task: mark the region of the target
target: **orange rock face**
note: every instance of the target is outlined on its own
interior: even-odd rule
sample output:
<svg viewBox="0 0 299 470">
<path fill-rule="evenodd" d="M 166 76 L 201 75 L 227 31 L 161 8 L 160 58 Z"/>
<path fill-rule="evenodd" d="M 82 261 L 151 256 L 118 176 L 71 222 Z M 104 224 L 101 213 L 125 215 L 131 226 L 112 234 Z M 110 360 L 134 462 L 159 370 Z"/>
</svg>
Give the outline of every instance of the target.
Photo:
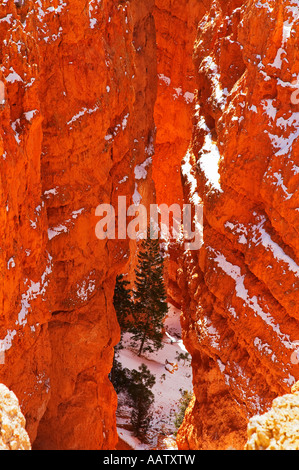
<svg viewBox="0 0 299 470">
<path fill-rule="evenodd" d="M 118 221 L 118 196 L 126 196 L 126 203 L 202 203 L 204 214 L 204 243 L 199 251 L 183 251 L 179 245 L 170 245 L 167 267 L 169 297 L 177 306 L 182 301 L 182 326 L 185 343 L 193 359 L 194 396 L 178 435 L 178 447 L 184 449 L 244 448 L 248 417 L 267 411 L 275 397 L 288 392 L 299 376 L 298 357 L 298 197 L 299 62 L 296 41 L 298 33 L 298 1 L 190 0 L 136 0 L 116 2 L 112 0 L 27 0 L 20 2 L 5 0 L 0 4 L 0 155 L 2 240 L 0 258 L 1 266 L 0 381 L 17 395 L 33 449 L 113 449 L 117 442 L 115 412 L 118 400 L 108 378 L 112 363 L 113 348 L 119 339 L 119 329 L 112 303 L 116 273 L 134 271 L 136 242 L 128 239 L 99 240 L 95 234 L 97 205 L 105 203 L 114 205 Z"/>
<path fill-rule="evenodd" d="M 200 449 L 243 448 L 246 441 L 246 425 L 249 417 L 266 411 L 275 397 L 289 392 L 299 375 L 299 370 L 296 352 L 298 348 L 299 276 L 298 241 L 298 145 L 299 109 L 297 101 L 299 64 L 295 43 L 298 32 L 298 1 L 269 1 L 249 2 L 233 1 L 215 1 L 199 24 L 194 53 L 198 91 L 196 100 L 192 143 L 183 161 L 182 170 L 185 202 L 192 202 L 195 194 L 202 201 L 204 213 L 204 242 L 200 251 L 185 253 L 180 270 L 180 284 L 184 295 L 182 320 L 185 343 L 193 358 L 194 397 L 178 436 L 178 444 L 181 449 Z"/>
<path fill-rule="evenodd" d="M 156 27 L 157 43 L 157 57 L 158 91 L 154 114 L 157 131 L 155 150 L 155 155 L 153 161 L 153 177 L 156 184 L 157 202 L 168 204 L 177 203 L 182 204 L 183 198 L 180 171 L 181 161 L 189 145 L 192 129 L 192 111 L 196 84 L 192 57 L 197 25 L 205 9 L 200 1 L 189 0 L 183 1 L 156 0 L 154 14 Z"/>
<path fill-rule="evenodd" d="M 96 222 L 95 209 L 101 203 L 112 203 L 116 208 L 118 195 L 126 195 L 128 205 L 136 196 L 146 202 L 153 190 L 149 171 L 142 179 L 135 177 L 134 168 L 151 158 L 155 135 L 153 112 L 157 86 L 155 33 L 152 2 L 80 1 L 25 1 L 20 7 L 10 0 L 1 3 L 0 10 L 1 62 L 1 79 L 4 84 L 5 100 L 1 105 L 1 136 L 0 140 L 2 241 L 1 260 L 2 272 L 1 299 L 3 311 L 1 317 L 1 347 L 5 352 L 5 363 L 0 366 L 0 380 L 17 394 L 34 449 L 113 449 L 117 441 L 115 414 L 117 398 L 108 378 L 112 363 L 113 347 L 119 340 L 119 329 L 112 303 L 116 274 L 125 268 L 129 259 L 129 240 L 99 240 L 95 233 Z"/>
<path fill-rule="evenodd" d="M 183 192 L 180 169 L 182 159 L 187 151 L 192 134 L 192 115 L 196 89 L 195 70 L 192 58 L 197 26 L 206 9 L 202 2 L 194 0 L 187 0 L 183 2 L 178 0 L 156 0 L 154 14 L 156 29 L 158 89 L 154 112 L 156 131 L 155 153 L 153 159 L 152 177 L 155 183 L 157 203 L 169 205 L 178 204 L 182 207 L 183 201 Z M 177 280 L 178 259 L 180 255 L 180 246 L 174 241 L 168 246 L 167 273 L 166 279 L 169 301 L 179 307 L 181 303 L 181 292 Z"/>
</svg>

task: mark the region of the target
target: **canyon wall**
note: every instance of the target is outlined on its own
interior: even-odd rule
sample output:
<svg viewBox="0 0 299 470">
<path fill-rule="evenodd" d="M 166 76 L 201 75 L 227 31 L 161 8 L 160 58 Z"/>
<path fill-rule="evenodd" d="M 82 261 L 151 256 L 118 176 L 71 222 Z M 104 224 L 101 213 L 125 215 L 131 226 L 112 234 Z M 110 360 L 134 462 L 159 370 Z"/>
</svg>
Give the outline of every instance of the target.
<svg viewBox="0 0 299 470">
<path fill-rule="evenodd" d="M 181 162 L 189 146 L 192 134 L 192 117 L 196 86 L 195 69 L 192 58 L 198 23 L 207 9 L 209 3 L 195 0 L 156 0 L 155 4 L 154 15 L 156 27 L 158 88 L 154 112 L 154 117 L 156 128 L 156 139 L 152 173 L 155 184 L 157 203 L 170 206 L 177 204 L 182 207 L 184 201 L 180 170 Z M 166 260 L 166 281 L 169 301 L 180 308 L 181 302 L 181 290 L 178 285 L 177 274 L 178 262 L 181 252 L 181 245 L 172 239 L 168 246 L 168 256 Z M 170 228 L 172 228 L 170 216 Z"/>
<path fill-rule="evenodd" d="M 199 23 L 194 52 L 197 86 L 192 142 L 183 160 L 181 168 L 185 201 L 203 205 L 203 245 L 199 251 L 185 252 L 179 270 L 179 284 L 183 293 L 182 322 L 185 344 L 192 356 L 194 396 L 178 435 L 178 444 L 180 449 L 223 449 L 231 447 L 241 449 L 245 446 L 247 421 L 251 416 L 265 412 L 277 396 L 289 392 L 299 375 L 297 354 L 299 321 L 298 211 L 298 147 L 299 109 L 298 90 L 299 58 L 296 46 L 299 24 L 299 3 L 294 0 L 244 1 L 215 1 Z"/>
<path fill-rule="evenodd" d="M 296 351 L 298 347 L 298 182 L 299 70 L 296 43 L 298 31 L 298 0 L 184 0 L 119 0 L 2 0 L 0 7 L 0 156 L 2 239 L 1 255 L 0 381 L 16 394 L 26 421 L 26 428 L 34 449 L 114 449 L 117 439 L 115 416 L 117 398 L 108 378 L 119 329 L 112 303 L 116 273 L 134 271 L 136 240 L 99 240 L 95 232 L 101 214 L 95 210 L 100 203 L 113 204 L 118 223 L 122 218 L 118 210 L 118 196 L 126 196 L 126 205 L 153 202 L 202 204 L 204 215 L 204 243 L 199 251 L 184 251 L 179 244 L 169 245 L 167 282 L 170 301 L 182 307 L 183 340 L 192 356 L 194 395 L 177 438 L 180 449 L 244 448 L 248 418 L 267 410 L 276 396 L 289 392 L 299 373 Z"/>
<path fill-rule="evenodd" d="M 3 358 L 0 368 L 0 381 L 12 389 L 20 401 L 33 449 L 113 449 L 117 441 L 115 417 L 117 398 L 108 378 L 112 363 L 113 348 L 119 339 L 119 329 L 112 303 L 116 274 L 125 269 L 130 259 L 129 240 L 99 240 L 94 231 L 99 218 L 94 214 L 98 205 L 104 203 L 113 204 L 117 209 L 117 196 L 126 196 L 127 204 L 153 199 L 154 190 L 150 173 L 155 134 L 153 114 L 157 84 L 155 28 L 153 14 L 154 2 L 137 0 L 129 2 L 44 0 L 17 2 L 5 0 L 0 5 L 1 72 L 4 94 L 1 104 L 1 215 L 2 219 L 1 280 L 1 347 Z"/>
<path fill-rule="evenodd" d="M 156 184 L 157 202 L 170 205 L 174 203 L 182 204 L 183 197 L 180 173 L 181 161 L 188 148 L 192 132 L 192 116 L 194 96 L 196 85 L 194 69 L 192 58 L 194 44 L 198 22 L 206 10 L 202 2 L 187 0 L 183 2 L 176 0 L 156 0 L 154 12 L 157 40 L 157 57 L 158 91 L 154 114 L 155 122 L 157 129 L 155 152 L 153 160 L 153 177 Z"/>
</svg>

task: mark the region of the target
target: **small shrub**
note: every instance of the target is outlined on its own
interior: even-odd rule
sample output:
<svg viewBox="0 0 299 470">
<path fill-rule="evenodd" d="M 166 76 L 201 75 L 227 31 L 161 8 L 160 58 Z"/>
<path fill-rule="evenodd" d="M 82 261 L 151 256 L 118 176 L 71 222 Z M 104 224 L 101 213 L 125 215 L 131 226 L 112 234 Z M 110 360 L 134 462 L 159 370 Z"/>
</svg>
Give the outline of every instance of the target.
<svg viewBox="0 0 299 470">
<path fill-rule="evenodd" d="M 181 397 L 180 401 L 179 410 L 175 415 L 175 419 L 174 423 L 176 430 L 176 434 L 179 429 L 183 421 L 185 414 L 187 408 L 192 398 L 192 392 L 185 390 L 181 392 Z"/>
<path fill-rule="evenodd" d="M 178 362 L 182 360 L 183 362 L 184 367 L 186 362 L 186 360 L 189 364 L 191 360 L 189 353 L 187 352 L 185 353 L 177 353 L 176 358 Z"/>
</svg>

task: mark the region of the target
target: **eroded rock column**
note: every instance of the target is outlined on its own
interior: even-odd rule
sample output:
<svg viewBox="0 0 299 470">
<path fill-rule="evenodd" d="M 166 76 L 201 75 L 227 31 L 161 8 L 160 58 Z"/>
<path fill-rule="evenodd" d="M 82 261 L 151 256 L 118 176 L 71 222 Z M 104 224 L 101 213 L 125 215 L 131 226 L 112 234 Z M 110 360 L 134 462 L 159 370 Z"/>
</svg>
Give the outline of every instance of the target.
<svg viewBox="0 0 299 470">
<path fill-rule="evenodd" d="M 199 252 L 186 253 L 181 270 L 181 287 L 184 293 L 183 326 L 185 343 L 192 355 L 195 397 L 189 408 L 178 438 L 179 447 L 196 449 L 243 448 L 246 438 L 246 423 L 250 416 L 262 413 L 269 408 L 273 398 L 289 391 L 298 378 L 298 363 L 292 360 L 292 355 L 298 346 L 298 275 L 299 271 L 297 255 L 298 159 L 297 153 L 298 131 L 298 103 L 293 101 L 298 73 L 298 60 L 294 45 L 298 24 L 298 3 L 291 1 L 269 2 L 215 1 L 199 25 L 194 57 L 198 84 L 192 143 L 183 161 L 182 170 L 186 201 L 192 202 L 195 194 L 201 199 L 204 210 L 204 244 Z"/>
</svg>

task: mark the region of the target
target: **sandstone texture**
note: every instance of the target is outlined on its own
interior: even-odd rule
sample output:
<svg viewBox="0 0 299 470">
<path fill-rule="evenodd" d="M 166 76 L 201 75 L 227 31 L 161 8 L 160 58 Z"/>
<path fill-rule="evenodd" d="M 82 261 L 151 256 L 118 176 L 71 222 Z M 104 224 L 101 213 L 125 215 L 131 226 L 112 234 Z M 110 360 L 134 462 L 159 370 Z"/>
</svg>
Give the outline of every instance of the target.
<svg viewBox="0 0 299 470">
<path fill-rule="evenodd" d="M 168 244 L 167 279 L 169 299 L 182 309 L 181 319 L 184 343 L 192 356 L 194 395 L 177 438 L 178 449 L 201 449 L 244 448 L 247 438 L 247 423 L 251 417 L 265 413 L 277 397 L 288 394 L 299 377 L 298 357 L 299 325 L 298 205 L 299 67 L 298 52 L 299 0 L 118 0 L 2 0 L 0 8 L 0 172 L 1 262 L 0 381 L 17 396 L 33 449 L 115 449 L 117 442 L 115 412 L 118 400 L 108 377 L 120 332 L 112 302 L 116 275 L 122 272 L 132 277 L 136 263 L 136 241 L 123 238 L 98 240 L 95 230 L 100 217 L 95 208 L 104 203 L 114 205 L 117 223 L 123 218 L 118 209 L 118 196 L 126 197 L 126 205 L 184 203 L 203 207 L 203 244 L 199 250 L 186 251 L 181 243 Z"/>
<path fill-rule="evenodd" d="M 188 148 L 192 134 L 192 117 L 196 90 L 195 69 L 192 57 L 198 22 L 206 11 L 208 4 L 195 0 L 155 0 L 154 16 L 156 28 L 157 56 L 157 76 L 158 80 L 157 95 L 154 111 L 154 117 L 156 128 L 155 152 L 153 157 L 152 176 L 155 184 L 157 205 L 167 204 L 170 208 L 173 204 L 182 207 L 183 201 L 183 191 L 180 168 L 182 160 Z M 178 260 L 181 254 L 181 248 L 174 238 L 168 246 L 167 270 L 165 278 L 167 286 L 169 301 L 180 308 L 181 303 L 181 290 L 178 285 L 177 273 L 178 265 Z M 170 228 L 172 231 L 172 213 L 170 219 Z"/>
<path fill-rule="evenodd" d="M 253 1 L 231 0 L 213 2 L 199 23 L 193 56 L 198 90 L 195 101 L 192 141 L 181 165 L 185 202 L 203 205 L 203 244 L 200 250 L 184 253 L 178 275 L 183 294 L 182 321 L 185 343 L 193 359 L 194 397 L 178 435 L 179 448 L 203 449 L 244 448 L 248 418 L 268 410 L 274 398 L 289 392 L 299 376 L 297 355 L 299 323 L 298 193 L 298 130 L 299 126 L 298 87 L 299 59 L 296 45 L 299 29 L 299 1 Z"/>
<path fill-rule="evenodd" d="M 192 117 L 194 96 L 196 86 L 194 65 L 192 59 L 194 44 L 198 22 L 206 10 L 203 2 L 194 0 L 156 0 L 155 4 L 154 15 L 156 27 L 158 87 L 154 113 L 155 122 L 157 129 L 155 153 L 153 160 L 153 177 L 156 185 L 157 203 L 171 204 L 176 203 L 182 204 L 183 197 L 180 173 L 181 161 L 188 148 L 192 133 Z"/>
<path fill-rule="evenodd" d="M 4 384 L 0 384 L 0 450 L 31 450 L 31 446 L 28 434 L 25 429 L 25 419 L 20 409 L 18 400 L 14 393 L 9 390 Z"/>
<path fill-rule="evenodd" d="M 298 381 L 292 389 L 293 393 L 284 395 L 274 399 L 270 410 L 261 416 L 255 416 L 250 419 L 247 430 L 248 438 L 245 448 L 245 450 L 299 450 L 299 437 L 298 433 L 299 425 L 299 402 Z"/>
<path fill-rule="evenodd" d="M 128 205 L 142 199 L 145 205 L 155 195 L 150 172 L 155 136 L 153 113 L 157 86 L 155 29 L 153 14 L 154 2 L 137 0 L 129 2 L 68 0 L 45 0 L 17 2 L 5 0 L 0 5 L 1 69 L 0 79 L 4 85 L 4 98 L 1 102 L 0 154 L 2 238 L 1 255 L 1 298 L 2 312 L 0 324 L 1 350 L 4 356 L 0 369 L 0 380 L 18 396 L 33 449 L 113 449 L 117 441 L 115 417 L 117 398 L 108 377 L 112 364 L 113 348 L 119 339 L 119 329 L 112 302 L 116 274 L 126 269 L 130 262 L 129 240 L 98 240 L 94 230 L 99 219 L 95 213 L 97 206 L 103 203 L 113 204 L 117 209 L 117 196 L 126 196 Z"/>
</svg>

